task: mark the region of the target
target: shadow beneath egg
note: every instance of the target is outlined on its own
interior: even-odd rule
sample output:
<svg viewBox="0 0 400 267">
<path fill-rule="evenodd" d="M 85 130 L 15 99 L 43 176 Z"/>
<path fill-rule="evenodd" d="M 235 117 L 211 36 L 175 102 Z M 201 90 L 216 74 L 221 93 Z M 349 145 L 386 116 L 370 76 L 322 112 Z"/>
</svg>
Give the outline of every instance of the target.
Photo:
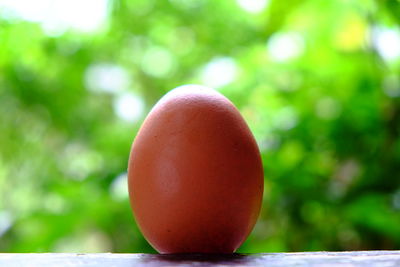
<svg viewBox="0 0 400 267">
<path fill-rule="evenodd" d="M 151 254 L 143 255 L 140 259 L 141 264 L 144 266 L 205 266 L 223 265 L 224 266 L 236 266 L 240 265 L 241 266 L 246 265 L 252 262 L 255 259 L 249 255 L 233 253 L 235 254 Z"/>
</svg>

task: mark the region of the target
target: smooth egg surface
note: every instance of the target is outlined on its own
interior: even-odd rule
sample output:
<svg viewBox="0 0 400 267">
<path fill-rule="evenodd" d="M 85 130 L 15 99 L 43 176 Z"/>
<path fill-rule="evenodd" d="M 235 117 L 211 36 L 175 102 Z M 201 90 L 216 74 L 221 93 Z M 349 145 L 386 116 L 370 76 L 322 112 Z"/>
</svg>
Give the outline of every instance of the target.
<svg viewBox="0 0 400 267">
<path fill-rule="evenodd" d="M 145 238 L 159 253 L 232 253 L 243 243 L 253 228 L 259 214 L 263 196 L 263 168 L 258 147 L 252 134 L 240 113 L 230 101 L 218 92 L 202 86 L 186 85 L 177 88 L 169 92 L 154 106 L 141 127 L 132 145 L 128 168 L 128 185 L 131 204 L 136 221 Z"/>
</svg>

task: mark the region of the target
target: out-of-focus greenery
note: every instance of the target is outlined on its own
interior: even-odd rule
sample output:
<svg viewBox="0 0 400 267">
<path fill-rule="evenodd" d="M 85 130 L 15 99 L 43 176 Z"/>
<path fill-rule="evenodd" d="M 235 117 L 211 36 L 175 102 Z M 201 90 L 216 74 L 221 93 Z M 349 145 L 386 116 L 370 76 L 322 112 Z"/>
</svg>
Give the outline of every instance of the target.
<svg viewBox="0 0 400 267">
<path fill-rule="evenodd" d="M 325 250 L 400 249 L 400 2 L 396 0 L 371 1 L 341 0 L 330 1 L 316 0 L 254 0 L 222 1 L 202 0 L 70 1 L 66 0 L 12 1 L 0 0 L 0 252 L 154 252 L 138 231 L 131 213 L 126 186 L 126 170 L 130 146 L 146 114 L 158 99 L 169 90 L 180 85 L 195 83 L 214 87 L 234 102 L 243 114 L 259 143 L 265 169 L 265 193 L 262 213 L 253 233 L 239 251 L 246 252 Z"/>
</svg>

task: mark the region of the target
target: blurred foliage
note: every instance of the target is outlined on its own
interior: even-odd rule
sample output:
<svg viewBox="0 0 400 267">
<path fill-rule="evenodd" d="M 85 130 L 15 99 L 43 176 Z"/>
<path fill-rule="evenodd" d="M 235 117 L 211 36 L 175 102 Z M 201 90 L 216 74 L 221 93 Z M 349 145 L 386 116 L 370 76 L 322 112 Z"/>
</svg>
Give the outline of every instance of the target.
<svg viewBox="0 0 400 267">
<path fill-rule="evenodd" d="M 396 0 L 337 0 L 333 1 L 311 0 L 239 0 L 235 1 L 187 0 L 41 1 L 0 1 L 0 252 L 154 252 L 138 231 L 131 213 L 126 188 L 126 168 L 131 143 L 145 116 L 155 102 L 170 89 L 188 83 L 204 84 L 216 88 L 235 103 L 248 122 L 260 146 L 265 168 L 265 193 L 262 213 L 253 233 L 242 247 L 241 252 L 384 249 L 400 249 L 400 2 Z M 103 20 L 95 28 L 91 23 L 101 11 L 100 4 L 106 7 Z M 30 17 L 17 9 L 25 8 L 41 13 Z M 70 24 L 79 17 L 85 28 Z M 43 3 L 53 3 L 46 10 Z M 61 14 L 70 15 L 62 21 Z"/>
</svg>

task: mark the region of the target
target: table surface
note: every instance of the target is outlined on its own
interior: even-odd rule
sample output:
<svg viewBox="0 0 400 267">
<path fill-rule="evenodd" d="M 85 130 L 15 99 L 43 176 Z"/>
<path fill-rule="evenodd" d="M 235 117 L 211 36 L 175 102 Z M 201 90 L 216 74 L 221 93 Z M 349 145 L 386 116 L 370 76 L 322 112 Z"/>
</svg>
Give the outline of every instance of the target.
<svg viewBox="0 0 400 267">
<path fill-rule="evenodd" d="M 102 253 L 87 254 L 65 253 L 0 253 L 0 266 L 12 267 L 13 266 L 116 266 L 114 267 L 126 266 L 161 267 L 172 266 L 264 266 L 272 267 L 283 266 L 289 267 L 293 266 L 300 267 L 307 266 L 330 267 L 354 267 L 358 266 L 375 267 L 391 267 L 400 266 L 400 251 L 357 251 L 353 252 L 313 252 L 291 253 L 272 253 L 250 254 L 227 254 L 223 255 L 211 254 L 166 254 L 162 255 L 156 254 L 124 254 Z"/>
</svg>

